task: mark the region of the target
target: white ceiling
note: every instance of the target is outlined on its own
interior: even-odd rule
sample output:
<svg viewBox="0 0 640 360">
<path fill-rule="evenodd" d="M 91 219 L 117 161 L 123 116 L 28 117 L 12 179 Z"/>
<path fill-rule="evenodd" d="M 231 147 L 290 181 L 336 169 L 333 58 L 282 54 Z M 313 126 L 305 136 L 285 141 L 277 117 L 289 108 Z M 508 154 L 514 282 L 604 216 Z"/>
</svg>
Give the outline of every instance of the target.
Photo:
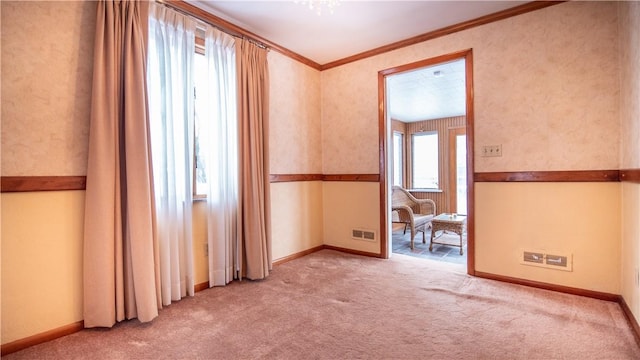
<svg viewBox="0 0 640 360">
<path fill-rule="evenodd" d="M 272 0 L 254 1 L 236 0 L 232 1 L 186 0 L 187 2 L 321 65 L 346 58 L 363 52 L 470 20 L 523 4 L 528 1 L 486 1 L 482 0 L 468 1 L 372 1 L 342 0 L 332 13 L 325 8 L 320 16 L 299 0 Z M 442 71 L 445 75 L 437 80 L 429 76 L 435 69 L 401 75 L 391 81 L 390 112 L 395 119 L 410 121 L 460 115 L 460 110 L 464 111 L 464 103 L 460 103 L 459 99 L 464 99 L 464 74 L 449 65 Z"/>
<path fill-rule="evenodd" d="M 429 120 L 462 115 L 466 114 L 465 63 L 464 58 L 456 61 L 435 65 L 416 70 L 387 77 L 388 104 L 389 114 L 392 119 L 404 122 L 412 122 L 424 120 Z"/>
</svg>

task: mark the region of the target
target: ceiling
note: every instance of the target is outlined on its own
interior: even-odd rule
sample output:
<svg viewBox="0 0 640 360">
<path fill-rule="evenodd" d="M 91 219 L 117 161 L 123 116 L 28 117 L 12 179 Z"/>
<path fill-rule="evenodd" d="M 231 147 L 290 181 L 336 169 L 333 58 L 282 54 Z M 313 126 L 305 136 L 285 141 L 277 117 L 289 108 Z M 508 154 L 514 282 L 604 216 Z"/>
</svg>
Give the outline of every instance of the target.
<svg viewBox="0 0 640 360">
<path fill-rule="evenodd" d="M 404 122 L 412 122 L 464 115 L 466 111 L 465 66 L 464 58 L 456 61 L 435 65 L 416 70 L 395 75 L 387 76 L 388 102 L 389 115 L 392 119 Z"/>
<path fill-rule="evenodd" d="M 341 0 L 338 6 L 331 12 L 324 7 L 320 16 L 301 0 L 233 1 L 185 0 L 189 3 L 321 65 L 329 63 L 413 37 L 524 4 L 526 1 L 374 1 Z M 433 69 L 423 72 L 418 71 L 405 74 L 391 81 L 390 111 L 397 120 L 410 121 L 460 115 L 460 104 L 449 101 L 464 96 L 464 74 L 448 65 L 441 78 L 433 79 Z"/>
</svg>

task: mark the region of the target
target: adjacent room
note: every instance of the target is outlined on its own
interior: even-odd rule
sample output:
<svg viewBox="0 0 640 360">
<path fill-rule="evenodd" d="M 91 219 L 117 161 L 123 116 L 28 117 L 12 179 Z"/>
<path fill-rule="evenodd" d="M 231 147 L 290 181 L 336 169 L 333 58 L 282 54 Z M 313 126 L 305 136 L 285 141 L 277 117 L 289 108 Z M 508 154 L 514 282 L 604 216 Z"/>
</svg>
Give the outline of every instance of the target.
<svg viewBox="0 0 640 360">
<path fill-rule="evenodd" d="M 1 64 L 1 341 L 3 358 L 239 358 L 356 358 L 637 359 L 640 352 L 640 1 L 523 2 L 519 1 L 6 1 L 0 2 Z"/>
<path fill-rule="evenodd" d="M 465 58 L 428 65 L 418 64 L 409 69 L 386 76 L 387 103 L 391 133 L 389 137 L 390 151 L 392 195 L 392 252 L 396 253 L 466 265 L 464 221 L 467 215 L 466 142 L 466 113 L 467 95 L 473 89 L 466 87 Z M 439 214 L 443 215 L 451 229 L 433 231 L 432 220 Z M 409 208 L 427 206 L 422 212 L 401 209 L 405 203 Z M 422 237 L 422 245 L 414 241 L 416 236 Z M 456 226 L 461 227 L 459 233 L 455 232 Z M 435 227 L 446 224 L 442 222 Z"/>
</svg>

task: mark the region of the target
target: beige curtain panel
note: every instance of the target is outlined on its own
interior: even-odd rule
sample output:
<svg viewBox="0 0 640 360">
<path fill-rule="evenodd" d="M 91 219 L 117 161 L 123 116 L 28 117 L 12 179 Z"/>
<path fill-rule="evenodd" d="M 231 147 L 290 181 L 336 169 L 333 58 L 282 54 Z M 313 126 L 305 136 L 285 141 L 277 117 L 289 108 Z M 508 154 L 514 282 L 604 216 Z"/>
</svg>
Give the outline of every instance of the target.
<svg viewBox="0 0 640 360">
<path fill-rule="evenodd" d="M 148 24 L 148 3 L 135 1 L 102 1 L 97 4 L 97 19 L 94 54 L 94 68 L 85 213 L 84 246 L 84 327 L 109 327 L 118 321 L 137 317 L 141 322 L 149 321 L 156 317 L 161 306 L 159 290 L 158 250 L 154 235 L 153 188 L 150 154 L 148 113 L 146 97 L 146 68 L 145 41 Z"/>
<path fill-rule="evenodd" d="M 240 146 L 239 153 L 239 212 L 240 216 L 239 231 L 241 242 L 240 254 L 243 260 L 242 276 L 253 280 L 268 277 L 271 267 L 270 184 L 269 180 L 268 125 L 269 101 L 268 90 L 269 84 L 267 62 L 267 50 L 256 45 L 245 39 L 236 40 L 236 56 L 238 76 L 238 109 Z"/>
</svg>

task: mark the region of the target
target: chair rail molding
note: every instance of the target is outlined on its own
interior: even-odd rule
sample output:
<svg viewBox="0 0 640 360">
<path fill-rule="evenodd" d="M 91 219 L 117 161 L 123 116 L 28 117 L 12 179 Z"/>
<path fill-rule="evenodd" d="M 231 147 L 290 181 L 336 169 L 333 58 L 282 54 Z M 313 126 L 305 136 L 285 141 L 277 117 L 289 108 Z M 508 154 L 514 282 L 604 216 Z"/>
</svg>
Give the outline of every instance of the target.
<svg viewBox="0 0 640 360">
<path fill-rule="evenodd" d="M 475 182 L 613 182 L 620 181 L 620 170 L 579 170 L 577 171 L 532 171 L 510 172 L 476 172 L 474 175 Z"/>
<path fill-rule="evenodd" d="M 0 179 L 1 192 L 24 192 L 47 191 L 82 190 L 86 190 L 86 176 L 2 176 Z"/>
</svg>

